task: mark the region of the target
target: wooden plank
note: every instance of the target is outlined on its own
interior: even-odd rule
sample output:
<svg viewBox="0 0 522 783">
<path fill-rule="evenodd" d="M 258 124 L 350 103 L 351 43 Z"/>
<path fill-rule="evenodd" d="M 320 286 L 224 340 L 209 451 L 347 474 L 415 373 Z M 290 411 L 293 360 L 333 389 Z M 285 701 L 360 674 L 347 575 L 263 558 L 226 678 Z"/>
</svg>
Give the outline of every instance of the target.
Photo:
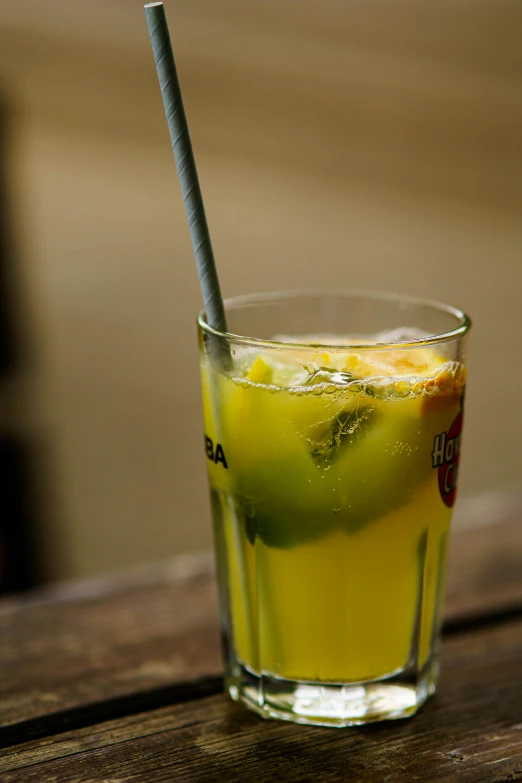
<svg viewBox="0 0 522 783">
<path fill-rule="evenodd" d="M 446 619 L 455 622 L 494 612 L 522 608 L 522 494 L 490 494 L 467 500 L 458 507 L 450 546 L 446 603 Z"/>
<path fill-rule="evenodd" d="M 441 681 L 438 694 L 414 719 L 358 729 L 338 730 L 313 728 L 263 720 L 219 695 L 103 724 L 7 750 L 0 759 L 0 783 L 90 783 L 101 780 L 122 783 L 169 783 L 174 780 L 193 781 L 262 781 L 266 780 L 382 783 L 386 781 L 460 781 L 472 783 L 489 783 L 522 780 L 522 682 L 520 664 L 522 657 L 522 619 L 451 637 L 443 644 Z"/>
<path fill-rule="evenodd" d="M 183 558 L 170 565 L 116 578 L 106 578 L 68 585 L 35 594 L 29 599 L 0 603 L 0 729 L 45 716 L 54 716 L 65 711 L 138 693 L 149 694 L 149 707 L 165 703 L 159 689 L 208 675 L 218 675 L 221 671 L 216 590 L 211 554 L 190 559 Z M 471 520 L 461 517 L 460 530 L 453 538 L 446 617 L 454 628 L 468 619 L 492 612 L 515 611 L 522 606 L 522 548 L 520 544 L 521 501 L 506 498 L 497 508 L 481 504 Z M 476 516 L 482 523 L 491 517 L 500 520 L 497 524 L 465 529 Z"/>
<path fill-rule="evenodd" d="M 179 682 L 205 674 L 217 673 L 221 670 L 216 587 L 209 565 L 209 557 L 197 560 L 195 572 L 186 575 L 183 561 L 159 574 L 155 572 L 153 581 L 146 575 L 128 584 L 127 580 L 100 580 L 80 585 L 52 599 L 42 597 L 28 602 L 6 604 L 0 612 L 0 727 L 83 705 Z"/>
</svg>

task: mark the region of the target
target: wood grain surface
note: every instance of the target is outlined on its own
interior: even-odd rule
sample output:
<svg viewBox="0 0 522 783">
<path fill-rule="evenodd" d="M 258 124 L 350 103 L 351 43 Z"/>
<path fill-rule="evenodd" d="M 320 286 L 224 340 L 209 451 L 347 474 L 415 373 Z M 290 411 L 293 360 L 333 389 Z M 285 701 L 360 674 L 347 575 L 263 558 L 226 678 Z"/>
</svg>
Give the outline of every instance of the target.
<svg viewBox="0 0 522 783">
<path fill-rule="evenodd" d="M 514 493 L 484 496 L 464 502 L 457 511 L 450 545 L 446 602 L 446 623 L 452 625 L 463 620 L 471 621 L 475 616 L 483 616 L 489 613 L 499 614 L 504 611 L 522 610 L 522 495 Z"/>
<path fill-rule="evenodd" d="M 142 691 L 148 691 L 205 674 L 219 673 L 221 669 L 215 580 L 208 567 L 209 558 L 205 556 L 197 561 L 192 575 L 180 575 L 176 566 L 155 572 L 155 581 L 150 582 L 151 576 L 132 579 L 130 586 L 127 579 L 91 581 L 65 591 L 65 596 L 52 599 L 44 594 L 32 601 L 6 604 L 0 610 L 0 672 L 0 727 L 56 713 L 83 705 Z"/>
<path fill-rule="evenodd" d="M 226 699 L 222 694 L 104 723 L 7 750 L 0 759 L 0 783 L 152 783 L 169 783 L 173 781 L 310 781 L 366 783 L 429 781 L 462 781 L 466 783 L 493 783 L 522 780 L 522 682 L 520 664 L 522 657 L 522 619 L 451 637 L 443 643 L 441 681 L 437 696 L 411 721 L 389 722 L 380 726 L 338 731 L 265 721 Z"/>
<path fill-rule="evenodd" d="M 128 708 L 127 699 L 141 694 L 141 709 L 150 709 L 185 697 L 185 682 L 211 677 L 205 688 L 218 691 L 221 666 L 216 585 L 210 553 L 180 560 L 161 568 L 117 577 L 84 581 L 33 594 L 32 598 L 0 603 L 0 744 L 9 744 L 21 725 L 38 736 L 42 733 L 41 718 L 47 716 L 57 731 L 72 721 L 69 711 L 75 710 L 74 726 L 92 721 L 93 709 L 99 709 L 105 718 L 123 716 Z M 521 544 L 522 502 L 515 495 L 490 508 L 491 518 L 498 521 L 493 525 L 485 524 L 490 515 L 484 502 L 467 518 L 462 516 L 452 539 L 446 615 L 446 632 L 454 634 L 478 622 L 515 615 L 522 610 L 522 549 Z"/>
</svg>

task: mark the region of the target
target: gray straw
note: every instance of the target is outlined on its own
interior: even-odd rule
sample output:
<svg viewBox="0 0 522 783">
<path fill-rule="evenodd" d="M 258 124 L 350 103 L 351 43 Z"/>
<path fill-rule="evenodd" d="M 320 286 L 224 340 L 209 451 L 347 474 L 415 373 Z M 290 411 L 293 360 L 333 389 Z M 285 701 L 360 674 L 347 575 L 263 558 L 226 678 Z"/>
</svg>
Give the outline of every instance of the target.
<svg viewBox="0 0 522 783">
<path fill-rule="evenodd" d="M 163 2 L 155 2 L 145 5 L 145 13 L 169 131 L 177 169 L 197 267 L 208 324 L 213 328 L 222 332 L 227 331 L 225 314 L 197 172 L 185 111 L 184 107 Z"/>
</svg>

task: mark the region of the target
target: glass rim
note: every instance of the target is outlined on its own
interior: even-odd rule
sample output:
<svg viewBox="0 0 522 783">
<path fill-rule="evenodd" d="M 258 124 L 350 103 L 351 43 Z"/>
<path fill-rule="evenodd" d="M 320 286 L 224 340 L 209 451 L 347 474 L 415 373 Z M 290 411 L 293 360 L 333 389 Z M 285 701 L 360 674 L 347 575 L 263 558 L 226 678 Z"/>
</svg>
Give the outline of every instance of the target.
<svg viewBox="0 0 522 783">
<path fill-rule="evenodd" d="M 260 338 L 214 329 L 205 321 L 206 313 L 204 309 L 199 312 L 197 319 L 198 324 L 204 332 L 226 340 L 258 347 L 307 350 L 311 348 L 326 349 L 331 352 L 351 349 L 359 351 L 417 348 L 449 341 L 464 336 L 472 326 L 471 318 L 458 308 L 427 298 L 369 289 L 289 289 L 247 294 L 230 297 L 224 300 L 225 312 L 245 306 L 261 305 L 272 302 L 311 297 L 332 297 L 351 299 L 366 299 L 381 302 L 404 303 L 420 307 L 425 307 L 454 317 L 459 323 L 454 329 L 436 334 L 404 341 L 389 341 L 385 342 L 336 344 L 286 341 Z"/>
</svg>

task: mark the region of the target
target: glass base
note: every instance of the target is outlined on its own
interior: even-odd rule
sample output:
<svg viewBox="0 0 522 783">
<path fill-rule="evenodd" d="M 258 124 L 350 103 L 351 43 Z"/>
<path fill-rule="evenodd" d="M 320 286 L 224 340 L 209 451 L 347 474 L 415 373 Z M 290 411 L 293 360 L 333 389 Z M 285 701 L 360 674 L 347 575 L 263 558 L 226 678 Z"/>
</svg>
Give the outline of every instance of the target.
<svg viewBox="0 0 522 783">
<path fill-rule="evenodd" d="M 256 675 L 240 664 L 236 664 L 236 672 L 226 677 L 226 687 L 231 698 L 238 701 L 265 718 L 280 719 L 307 725 L 338 727 L 354 726 L 387 720 L 412 717 L 435 691 L 438 677 L 438 665 L 435 660 L 424 666 L 422 673 L 414 678 L 407 676 L 405 672 L 380 680 L 365 683 L 329 684 L 281 679 L 267 674 Z"/>
</svg>

